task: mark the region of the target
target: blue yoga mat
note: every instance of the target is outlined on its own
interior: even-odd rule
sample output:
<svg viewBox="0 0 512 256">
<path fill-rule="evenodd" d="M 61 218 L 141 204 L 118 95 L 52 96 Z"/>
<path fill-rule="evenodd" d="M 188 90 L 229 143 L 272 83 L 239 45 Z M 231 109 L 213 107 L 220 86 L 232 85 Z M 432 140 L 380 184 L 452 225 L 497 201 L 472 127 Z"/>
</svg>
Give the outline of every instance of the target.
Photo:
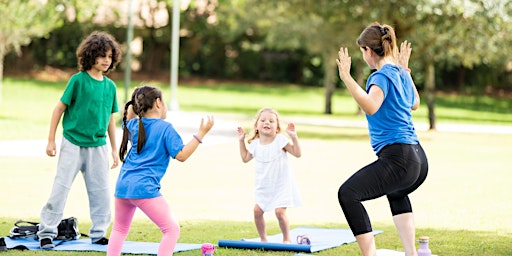
<svg viewBox="0 0 512 256">
<path fill-rule="evenodd" d="M 76 240 L 67 240 L 69 241 L 54 240 L 54 242 L 57 246 L 52 249 L 43 249 L 45 250 L 66 251 L 93 251 L 106 252 L 108 246 L 104 245 L 91 244 L 90 239 L 80 239 Z M 151 242 L 143 242 L 125 241 L 122 249 L 122 253 L 129 254 L 152 254 L 156 255 L 158 252 L 159 243 Z M 9 237 L 5 237 L 5 242 L 8 250 L 9 249 L 43 250 L 39 246 L 39 242 L 32 237 L 30 238 L 20 238 L 12 239 Z M 173 252 L 179 252 L 191 250 L 200 249 L 202 245 L 198 244 L 178 243 Z"/>
<path fill-rule="evenodd" d="M 268 242 L 260 242 L 259 238 L 236 240 L 218 240 L 218 246 L 221 247 L 247 249 L 257 249 L 283 251 L 308 252 L 315 252 L 340 246 L 344 244 L 355 242 L 356 240 L 350 229 L 333 229 L 309 227 L 300 227 L 290 230 L 290 235 L 292 240 L 292 244 L 286 244 L 282 243 L 282 234 L 267 236 Z M 300 235 L 306 235 L 310 238 L 311 244 L 307 245 L 298 244 L 293 240 Z M 378 230 L 373 231 L 374 235 L 382 233 L 384 231 Z"/>
</svg>

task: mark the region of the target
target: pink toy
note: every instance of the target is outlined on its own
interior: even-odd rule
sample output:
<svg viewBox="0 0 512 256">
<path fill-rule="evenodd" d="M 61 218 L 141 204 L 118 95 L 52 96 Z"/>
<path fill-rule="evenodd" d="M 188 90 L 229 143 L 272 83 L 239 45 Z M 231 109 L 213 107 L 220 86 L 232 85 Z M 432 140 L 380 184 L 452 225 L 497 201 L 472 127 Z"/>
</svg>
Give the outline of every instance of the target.
<svg viewBox="0 0 512 256">
<path fill-rule="evenodd" d="M 202 248 L 202 255 L 205 256 L 213 256 L 214 254 L 214 245 L 209 243 L 205 243 L 204 245 L 203 243 L 201 250 Z"/>
</svg>

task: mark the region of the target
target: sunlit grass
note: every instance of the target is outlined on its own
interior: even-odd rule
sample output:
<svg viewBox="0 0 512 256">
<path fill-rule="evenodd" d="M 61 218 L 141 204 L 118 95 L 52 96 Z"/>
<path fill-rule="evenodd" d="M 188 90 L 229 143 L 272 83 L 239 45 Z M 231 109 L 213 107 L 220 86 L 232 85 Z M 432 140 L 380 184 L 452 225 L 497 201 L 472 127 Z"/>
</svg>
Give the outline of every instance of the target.
<svg viewBox="0 0 512 256">
<path fill-rule="evenodd" d="M 428 234 L 431 238 L 429 246 L 434 254 L 441 255 L 482 255 L 504 256 L 512 253 L 510 245 L 512 241 L 512 233 L 480 232 L 461 230 L 425 229 L 417 229 L 418 234 Z M 181 221 L 181 233 L 179 243 L 194 243 L 198 244 L 207 243 L 217 244 L 219 240 L 238 240 L 242 238 L 253 238 L 258 236 L 252 222 L 238 222 L 211 220 Z M 159 242 L 161 234 L 157 227 L 149 221 L 134 221 L 131 231 L 126 240 L 134 241 Z M 379 229 L 385 232 L 376 236 L 376 243 L 378 248 L 385 248 L 402 251 L 401 245 L 394 226 L 384 225 L 379 225 Z M 22 256 L 28 255 L 47 255 L 72 256 L 83 255 L 94 256 L 105 255 L 105 252 L 33 251 L 10 250 L 1 254 L 5 255 Z M 283 255 L 292 255 L 292 252 L 286 252 L 225 248 L 217 248 L 215 250 L 215 255 L 241 256 L 256 255 L 270 255 L 274 256 Z M 355 256 L 360 254 L 356 242 L 315 253 L 315 255 L 338 255 Z M 0 218 L 0 230 L 7 230 L 11 228 L 15 220 L 11 218 Z M 323 225 L 314 225 L 320 228 L 349 228 L 335 223 L 327 223 Z M 200 255 L 200 249 L 177 253 L 177 255 L 190 256 Z M 83 222 L 78 226 L 81 231 L 88 230 L 90 223 Z M 269 227 L 269 234 L 280 233 L 277 227 Z"/>
<path fill-rule="evenodd" d="M 413 196 L 418 226 L 417 235 L 427 235 L 431 237 L 430 247 L 436 255 L 512 255 L 512 219 L 508 217 L 511 210 L 509 200 L 511 192 L 508 176 L 511 138 L 510 135 L 419 132 L 419 136 L 429 158 L 430 172 L 428 180 Z M 352 98 L 343 90 L 338 90 L 333 98 L 333 115 L 323 115 L 324 97 L 322 88 L 304 88 L 293 85 L 281 85 L 221 83 L 217 84 L 180 85 L 178 91 L 180 110 L 226 114 L 235 114 L 252 118 L 258 109 L 264 106 L 276 108 L 285 119 L 308 117 L 365 122 L 364 116 L 356 115 L 357 108 Z M 46 139 L 51 113 L 65 86 L 65 82 L 48 82 L 6 78 L 4 83 L 0 117 L 1 132 L 0 140 L 21 139 Z M 367 130 L 363 128 L 333 126 L 301 123 L 299 132 L 301 139 L 319 139 L 329 143 L 330 147 L 309 148 L 305 145 L 301 165 L 321 166 L 321 162 L 327 162 L 330 167 L 336 165 L 351 165 L 358 166 L 365 163 L 355 159 L 363 152 L 353 151 L 352 146 L 363 143 L 365 148 L 369 148 Z M 484 96 L 468 96 L 440 95 L 437 100 L 436 113 L 438 123 L 499 124 L 512 126 L 512 101 Z M 27 208 L 27 202 L 33 200 L 43 177 L 53 176 L 56 158 L 41 157 L 1 157 L 1 170 L 11 175 L 3 177 L 4 205 L 17 205 L 9 211 Z M 237 239 L 258 237 L 253 222 L 214 220 L 192 220 L 188 219 L 180 222 L 182 230 L 179 243 L 216 243 L 220 239 Z M 347 167 L 336 166 L 333 170 L 314 169 L 301 174 L 307 185 L 303 190 L 316 186 L 341 182 L 341 171 Z M 161 236 L 156 226 L 146 219 L 136 219 L 128 238 L 133 241 L 158 242 Z M 385 231 L 376 238 L 378 248 L 401 250 L 401 243 L 390 218 L 385 223 L 373 222 L 374 228 Z M 211 157 L 208 163 L 214 166 L 221 166 L 224 171 L 228 166 L 214 163 L 223 157 L 217 157 L 219 148 L 211 149 L 204 147 L 197 153 L 196 160 L 186 164 L 195 175 L 209 173 L 203 168 L 193 166 L 205 155 Z M 291 255 L 291 252 L 265 252 L 258 250 L 243 250 L 216 248 L 216 255 Z M 6 255 L 105 255 L 99 252 L 2 251 Z M 360 255 L 357 244 L 353 243 L 317 253 L 314 255 Z M 189 198 L 173 198 L 174 194 L 186 188 L 176 186 L 181 180 L 172 188 L 169 197 L 174 205 L 183 205 L 190 202 Z M 0 221 L 0 230 L 6 235 L 17 219 L 4 217 Z M 414 115 L 415 121 L 427 122 L 427 114 L 424 100 L 423 105 Z M 326 219 L 322 224 L 314 223 L 315 227 L 348 228 L 342 223 L 332 223 L 332 219 Z M 39 199 L 29 205 L 38 209 L 30 212 L 36 222 L 39 206 L 45 200 Z M 152 84 L 162 88 L 165 100 L 170 101 L 170 90 L 167 84 Z M 86 232 L 90 225 L 86 217 L 79 220 L 81 232 Z M 380 218 L 379 214 L 387 214 L 390 209 L 378 206 L 378 215 L 373 211 L 372 218 Z M 279 227 L 274 223 L 268 226 L 268 234 L 279 233 Z M 123 86 L 118 86 L 119 103 L 122 104 L 124 92 Z M 176 255 L 199 255 L 198 249 Z M 292 227 L 310 225 L 293 220 Z M 19 191 L 19 184 L 30 187 L 24 193 Z M 238 158 L 229 163 L 233 165 L 239 162 Z M 224 175 L 215 182 L 227 179 Z M 312 183 L 318 178 L 319 184 Z"/>
<path fill-rule="evenodd" d="M 278 110 L 283 117 L 304 117 L 364 121 L 364 116 L 357 114 L 357 106 L 351 96 L 344 90 L 338 88 L 332 99 L 332 114 L 324 115 L 325 107 L 324 92 L 322 88 L 304 87 L 293 85 L 263 84 L 245 84 L 220 82 L 220 83 L 178 86 L 177 99 L 180 111 L 195 111 L 211 113 L 233 113 L 252 116 L 262 107 L 272 107 Z M 65 87 L 66 81 L 52 82 L 23 79 L 5 78 L 3 85 L 3 97 L 0 107 L 4 110 L 0 114 L 0 121 L 3 131 L 0 135 L 0 140 L 11 139 L 44 139 L 47 135 L 51 114 Z M 512 101 L 507 99 L 501 99 L 484 96 L 470 96 L 440 95 L 436 101 L 435 115 L 437 123 L 459 123 L 512 125 Z M 415 122 L 428 123 L 428 117 L 427 108 L 423 100 L 423 105 L 413 113 Z M 304 136 L 315 138 L 331 138 L 330 133 L 321 128 L 317 132 L 313 129 L 305 132 Z M 165 99 L 168 103 L 172 100 L 169 85 L 155 82 L 151 84 L 162 89 Z M 121 110 L 123 105 L 125 92 L 123 83 L 118 80 L 118 99 Z M 140 82 L 134 82 L 130 88 L 140 84 Z M 121 115 L 117 114 L 117 120 Z"/>
</svg>

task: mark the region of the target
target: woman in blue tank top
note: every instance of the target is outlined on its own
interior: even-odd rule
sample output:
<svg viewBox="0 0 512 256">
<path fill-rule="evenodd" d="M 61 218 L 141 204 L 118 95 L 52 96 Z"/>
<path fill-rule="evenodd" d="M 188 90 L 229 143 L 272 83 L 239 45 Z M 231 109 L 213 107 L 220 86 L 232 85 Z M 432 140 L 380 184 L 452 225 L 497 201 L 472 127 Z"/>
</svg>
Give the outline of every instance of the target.
<svg viewBox="0 0 512 256">
<path fill-rule="evenodd" d="M 359 245 L 362 255 L 376 255 L 376 248 L 370 220 L 362 202 L 383 196 L 387 196 L 395 224 L 405 251 L 405 256 L 416 256 L 415 239 L 415 229 L 412 208 L 408 195 L 415 190 L 425 181 L 428 170 L 428 164 L 426 156 L 418 140 L 411 117 L 411 112 L 419 107 L 420 100 L 419 95 L 412 79 L 408 65 L 411 50 L 410 45 L 407 41 L 403 42 L 398 50 L 394 29 L 389 25 L 374 23 L 364 29 L 357 41 L 365 61 L 375 71 L 368 78 L 365 91 L 360 87 L 350 74 L 351 60 L 347 48 L 341 48 L 336 61 L 340 77 L 359 106 L 365 112 L 368 124 L 371 145 L 379 159 L 359 170 L 340 186 L 338 193 L 339 202 L 349 225 Z"/>
</svg>

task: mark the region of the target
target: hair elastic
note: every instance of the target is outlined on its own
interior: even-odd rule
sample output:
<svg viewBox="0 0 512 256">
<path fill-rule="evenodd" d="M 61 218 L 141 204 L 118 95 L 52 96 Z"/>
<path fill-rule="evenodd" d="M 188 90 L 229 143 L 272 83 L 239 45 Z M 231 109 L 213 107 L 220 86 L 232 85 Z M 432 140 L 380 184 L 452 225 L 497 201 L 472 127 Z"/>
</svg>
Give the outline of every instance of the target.
<svg viewBox="0 0 512 256">
<path fill-rule="evenodd" d="M 380 32 L 383 34 L 381 35 L 386 35 L 387 34 L 387 30 L 385 28 L 381 27 L 380 30 Z"/>
</svg>

